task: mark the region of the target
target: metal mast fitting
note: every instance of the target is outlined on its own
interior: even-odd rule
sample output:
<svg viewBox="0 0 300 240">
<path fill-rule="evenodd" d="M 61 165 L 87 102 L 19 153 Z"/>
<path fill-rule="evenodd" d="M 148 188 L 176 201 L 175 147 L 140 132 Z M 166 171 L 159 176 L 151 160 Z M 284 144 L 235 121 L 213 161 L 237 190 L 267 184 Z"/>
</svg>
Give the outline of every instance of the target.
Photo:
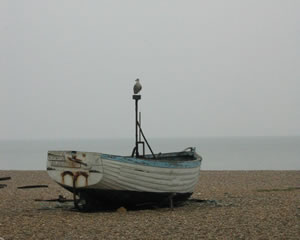
<svg viewBox="0 0 300 240">
<path fill-rule="evenodd" d="M 139 142 L 138 137 L 139 133 L 138 120 L 138 102 L 141 98 L 141 95 L 133 95 L 133 99 L 135 100 L 135 139 L 136 137 L 135 149 L 136 157 L 139 157 L 139 151 L 138 146 Z"/>
<path fill-rule="evenodd" d="M 153 158 L 156 158 L 144 134 L 141 128 L 141 112 L 138 111 L 138 101 L 141 100 L 141 95 L 136 94 L 139 93 L 141 91 L 142 87 L 139 81 L 139 79 L 136 79 L 136 85 L 135 83 L 133 90 L 134 90 L 134 94 L 132 97 L 134 101 L 135 99 L 135 146 L 132 153 L 132 158 L 135 155 L 136 158 L 142 157 L 142 159 L 145 155 L 145 141 L 147 145 L 152 154 Z M 143 151 L 142 155 L 140 155 L 139 150 L 139 144 L 142 144 Z M 141 136 L 143 137 L 144 141 L 142 141 Z"/>
</svg>

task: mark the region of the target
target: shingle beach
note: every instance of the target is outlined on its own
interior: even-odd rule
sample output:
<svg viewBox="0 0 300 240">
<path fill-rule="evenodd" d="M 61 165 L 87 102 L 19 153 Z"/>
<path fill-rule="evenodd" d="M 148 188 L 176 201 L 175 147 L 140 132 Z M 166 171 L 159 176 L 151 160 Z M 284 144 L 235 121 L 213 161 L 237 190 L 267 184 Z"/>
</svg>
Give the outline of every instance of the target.
<svg viewBox="0 0 300 240">
<path fill-rule="evenodd" d="M 84 213 L 74 210 L 71 202 L 66 203 L 35 201 L 36 198 L 44 200 L 57 198 L 60 194 L 71 200 L 72 195 L 50 179 L 45 171 L 0 171 L 0 177 L 9 176 L 13 179 L 0 182 L 7 185 L 0 188 L 0 238 L 7 240 L 24 239 L 156 239 L 300 239 L 300 171 L 201 171 L 199 182 L 191 199 L 181 206 L 176 207 L 173 211 L 168 208 L 156 208 L 135 210 L 103 211 Z M 49 188 L 25 189 L 18 189 L 18 186 L 44 184 Z"/>
</svg>

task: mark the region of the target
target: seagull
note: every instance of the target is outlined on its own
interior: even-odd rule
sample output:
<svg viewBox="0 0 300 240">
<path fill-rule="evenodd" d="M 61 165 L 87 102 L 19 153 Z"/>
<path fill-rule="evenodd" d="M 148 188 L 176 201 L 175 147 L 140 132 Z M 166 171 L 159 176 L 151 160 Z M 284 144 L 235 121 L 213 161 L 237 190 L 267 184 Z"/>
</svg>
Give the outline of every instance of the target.
<svg viewBox="0 0 300 240">
<path fill-rule="evenodd" d="M 136 84 L 134 86 L 133 91 L 134 89 L 134 94 L 138 94 L 141 90 L 142 89 L 142 85 L 140 84 L 139 79 L 134 80 L 136 81 Z"/>
</svg>

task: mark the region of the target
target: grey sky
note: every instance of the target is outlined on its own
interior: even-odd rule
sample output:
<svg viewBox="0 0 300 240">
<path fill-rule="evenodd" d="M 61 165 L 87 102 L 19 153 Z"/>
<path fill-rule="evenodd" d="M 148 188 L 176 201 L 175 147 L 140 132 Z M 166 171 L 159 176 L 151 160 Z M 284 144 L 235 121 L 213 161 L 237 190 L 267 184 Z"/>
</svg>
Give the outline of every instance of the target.
<svg viewBox="0 0 300 240">
<path fill-rule="evenodd" d="M 141 107 L 145 134 L 152 137 L 173 137 L 275 135 L 300 135 L 300 1 L 252 0 L 238 1 L 177 1 L 173 0 L 131 1 L 63 1 L 59 0 L 43 1 L 27 1 L 1 0 L 0 5 L 0 108 L 1 112 L 0 139 L 33 138 L 85 138 L 134 137 L 134 105 L 131 96 L 135 78 L 140 78 L 143 87 Z"/>
</svg>

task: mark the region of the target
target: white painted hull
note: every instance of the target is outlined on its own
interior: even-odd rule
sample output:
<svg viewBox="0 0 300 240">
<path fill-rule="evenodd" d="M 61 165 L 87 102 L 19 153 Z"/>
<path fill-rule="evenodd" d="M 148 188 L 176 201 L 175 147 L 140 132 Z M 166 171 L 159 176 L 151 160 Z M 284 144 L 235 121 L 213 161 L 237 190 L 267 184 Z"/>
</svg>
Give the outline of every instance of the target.
<svg viewBox="0 0 300 240">
<path fill-rule="evenodd" d="M 104 174 L 102 180 L 93 187 L 100 189 L 125 190 L 129 191 L 152 192 L 176 192 L 180 193 L 185 192 L 192 192 L 195 186 L 198 181 L 199 175 L 199 168 L 184 169 L 177 169 L 161 168 L 145 166 L 139 166 L 132 164 L 125 163 L 108 160 L 103 159 L 103 164 Z"/>
<path fill-rule="evenodd" d="M 173 160 L 168 156 L 168 160 L 138 159 L 127 157 L 116 156 L 97 153 L 74 152 L 66 151 L 48 151 L 48 161 L 47 165 L 48 173 L 53 180 L 69 190 L 75 188 L 79 190 L 116 191 L 144 192 L 155 193 L 192 193 L 198 181 L 199 177 L 201 162 L 201 158 L 198 154 L 194 159 L 186 160 Z"/>
</svg>

